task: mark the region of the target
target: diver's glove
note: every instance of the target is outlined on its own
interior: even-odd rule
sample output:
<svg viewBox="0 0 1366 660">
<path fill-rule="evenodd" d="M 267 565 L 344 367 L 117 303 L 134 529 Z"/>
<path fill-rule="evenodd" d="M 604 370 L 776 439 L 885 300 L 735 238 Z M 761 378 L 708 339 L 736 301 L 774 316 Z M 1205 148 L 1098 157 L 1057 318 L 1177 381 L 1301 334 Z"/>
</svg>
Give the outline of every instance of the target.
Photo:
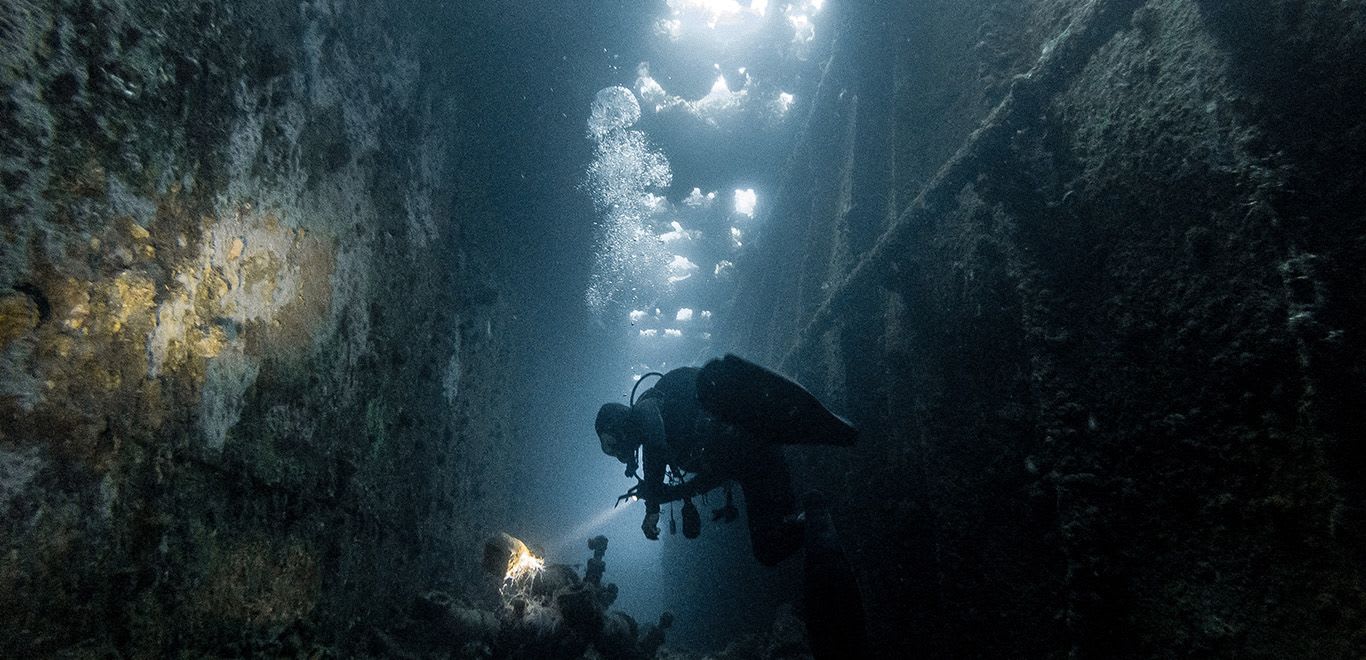
<svg viewBox="0 0 1366 660">
<path fill-rule="evenodd" d="M 650 540 L 658 540 L 660 533 L 659 523 L 660 515 L 658 511 L 647 513 L 642 523 L 641 528 L 646 538 Z"/>
</svg>

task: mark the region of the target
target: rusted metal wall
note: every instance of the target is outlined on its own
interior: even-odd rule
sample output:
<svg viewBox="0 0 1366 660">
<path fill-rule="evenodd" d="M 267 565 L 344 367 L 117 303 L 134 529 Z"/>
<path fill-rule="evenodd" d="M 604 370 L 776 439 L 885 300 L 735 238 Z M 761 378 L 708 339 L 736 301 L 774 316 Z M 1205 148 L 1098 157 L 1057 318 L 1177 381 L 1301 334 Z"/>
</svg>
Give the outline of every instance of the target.
<svg viewBox="0 0 1366 660">
<path fill-rule="evenodd" d="M 1362 518 L 1360 455 L 1363 353 L 1361 289 L 1366 116 L 1347 90 L 1361 90 L 1366 10 L 1354 2 L 1038 1 L 1023 3 L 910 3 L 889 13 L 877 4 L 846 11 L 837 49 L 761 241 L 763 254 L 742 284 L 733 346 L 784 368 L 855 419 L 867 432 L 856 450 L 793 451 L 802 481 L 837 494 L 840 525 L 863 578 L 875 635 L 888 655 L 1138 657 L 1202 654 L 1291 657 L 1360 655 Z M 867 109 L 869 69 L 890 69 L 895 83 L 887 122 Z M 868 57 L 877 39 L 855 38 L 867 24 L 887 29 L 895 58 Z M 892 145 L 890 180 L 879 178 L 886 157 L 875 135 Z"/>
</svg>

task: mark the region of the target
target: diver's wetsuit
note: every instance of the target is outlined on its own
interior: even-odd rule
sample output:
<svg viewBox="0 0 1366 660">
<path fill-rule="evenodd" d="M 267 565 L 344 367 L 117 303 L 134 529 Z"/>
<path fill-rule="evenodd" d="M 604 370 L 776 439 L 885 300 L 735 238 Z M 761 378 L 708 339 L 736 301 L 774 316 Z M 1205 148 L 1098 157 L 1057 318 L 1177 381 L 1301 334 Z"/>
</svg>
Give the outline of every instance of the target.
<svg viewBox="0 0 1366 660">
<path fill-rule="evenodd" d="M 797 508 L 787 465 L 779 445 L 758 440 L 752 433 L 717 420 L 699 405 L 697 395 L 698 368 L 684 367 L 668 372 L 639 398 L 631 410 L 625 431 L 628 436 L 640 441 L 643 447 L 644 480 L 639 491 L 650 512 L 658 512 L 660 504 L 702 494 L 732 480 L 738 482 L 743 492 L 753 554 L 764 565 L 773 565 L 792 555 L 802 545 L 803 529 L 794 520 Z M 669 486 L 664 482 L 669 465 L 695 475 L 682 486 Z"/>
<path fill-rule="evenodd" d="M 779 374 L 732 355 L 708 362 L 702 369 L 684 367 L 668 372 L 629 409 L 622 434 L 643 447 L 645 476 L 638 492 L 647 503 L 647 514 L 658 514 L 660 504 L 705 493 L 733 479 L 743 490 L 753 553 L 764 565 L 776 565 L 805 545 L 803 607 L 813 656 L 819 658 L 866 657 L 863 609 L 856 579 L 839 544 L 827 504 L 816 492 L 806 496 L 800 517 L 781 444 L 807 444 L 854 445 L 858 434 L 853 426 L 828 410 L 801 386 Z M 668 486 L 664 480 L 670 465 L 695 475 L 681 485 Z"/>
</svg>

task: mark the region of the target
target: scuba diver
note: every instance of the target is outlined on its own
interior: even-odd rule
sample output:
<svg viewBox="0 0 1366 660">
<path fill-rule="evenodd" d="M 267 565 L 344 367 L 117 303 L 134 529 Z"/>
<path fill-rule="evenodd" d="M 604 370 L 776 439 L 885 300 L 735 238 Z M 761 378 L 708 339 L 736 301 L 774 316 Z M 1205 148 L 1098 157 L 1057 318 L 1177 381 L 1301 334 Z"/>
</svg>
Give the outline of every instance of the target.
<svg viewBox="0 0 1366 660">
<path fill-rule="evenodd" d="M 694 538 L 700 533 L 700 515 L 691 499 L 724 486 L 726 504 L 713 512 L 713 520 L 733 521 L 737 516 L 729 485 L 738 482 L 744 498 L 752 551 L 760 563 L 772 567 L 805 547 L 805 599 L 807 624 L 815 657 L 844 657 L 863 648 L 862 605 L 852 571 L 848 568 L 823 496 L 809 492 L 798 506 L 781 446 L 787 444 L 852 446 L 859 433 L 848 421 L 833 413 L 800 385 L 774 372 L 731 354 L 698 367 L 681 367 L 660 375 L 655 384 L 629 406 L 611 402 L 600 407 L 594 424 L 602 451 L 626 465 L 625 476 L 638 478 L 638 484 L 617 500 L 643 500 L 647 509 L 641 528 L 647 539 L 658 540 L 661 504 L 682 500 L 684 537 Z M 645 477 L 637 476 L 642 463 Z"/>
</svg>

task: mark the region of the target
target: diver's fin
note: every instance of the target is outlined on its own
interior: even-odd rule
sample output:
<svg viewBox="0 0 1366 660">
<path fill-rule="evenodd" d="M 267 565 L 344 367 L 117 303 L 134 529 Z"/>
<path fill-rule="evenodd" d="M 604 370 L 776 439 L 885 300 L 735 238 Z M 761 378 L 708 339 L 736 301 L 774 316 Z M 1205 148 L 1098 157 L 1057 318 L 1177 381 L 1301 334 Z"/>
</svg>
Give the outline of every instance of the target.
<svg viewBox="0 0 1366 660">
<path fill-rule="evenodd" d="M 717 418 L 746 430 L 765 441 L 784 444 L 820 444 L 850 446 L 857 440 L 858 430 L 846 420 L 830 411 L 813 395 L 800 385 L 775 372 L 728 353 L 724 358 L 711 360 L 700 371 L 697 377 L 697 397 L 701 406 Z"/>
</svg>

